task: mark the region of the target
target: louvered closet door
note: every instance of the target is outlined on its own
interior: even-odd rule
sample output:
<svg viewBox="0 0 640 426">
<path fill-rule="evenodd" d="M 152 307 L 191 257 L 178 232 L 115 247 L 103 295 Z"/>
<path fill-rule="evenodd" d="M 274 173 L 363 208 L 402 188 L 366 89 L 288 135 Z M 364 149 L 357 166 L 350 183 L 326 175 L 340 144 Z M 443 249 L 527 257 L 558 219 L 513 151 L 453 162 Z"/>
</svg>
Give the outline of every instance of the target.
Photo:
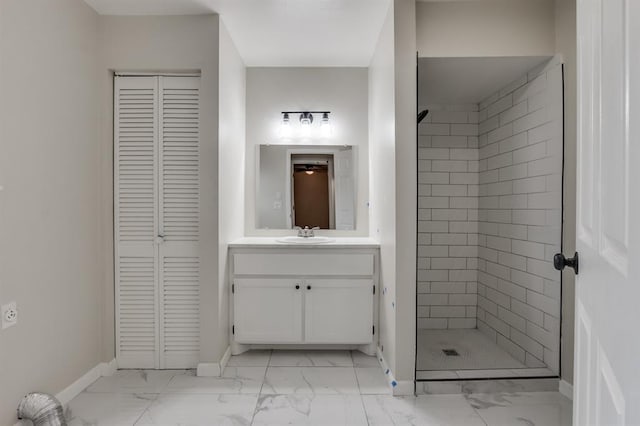
<svg viewBox="0 0 640 426">
<path fill-rule="evenodd" d="M 114 125 L 115 166 L 114 175 L 116 290 L 116 339 L 118 364 L 120 368 L 157 368 L 159 361 L 158 317 L 159 313 L 158 284 L 159 273 L 156 238 L 158 234 L 157 137 L 158 122 L 157 101 L 157 77 L 137 77 L 133 78 L 115 78 Z"/>
<path fill-rule="evenodd" d="M 199 225 L 199 79 L 194 77 L 117 77 L 115 87 L 115 148 L 116 276 L 117 354 L 119 368 L 191 368 L 197 365 L 199 353 L 199 263 L 198 245 Z"/>
<path fill-rule="evenodd" d="M 160 151 L 160 176 L 159 225 L 164 241 L 159 248 L 161 302 L 160 307 L 160 344 L 162 349 L 161 368 L 174 368 L 195 367 L 198 363 L 200 334 L 199 319 L 199 258 L 198 253 L 199 217 L 199 79 L 191 77 L 159 77 L 160 115 L 161 124 L 159 129 Z"/>
</svg>

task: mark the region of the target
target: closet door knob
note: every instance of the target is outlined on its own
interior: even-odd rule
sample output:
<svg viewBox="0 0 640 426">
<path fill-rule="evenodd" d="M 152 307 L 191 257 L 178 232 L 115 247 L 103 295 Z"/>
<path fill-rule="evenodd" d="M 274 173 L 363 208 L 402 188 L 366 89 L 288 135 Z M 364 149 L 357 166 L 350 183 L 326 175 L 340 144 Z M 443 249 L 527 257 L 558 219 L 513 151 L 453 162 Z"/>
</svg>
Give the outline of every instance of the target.
<svg viewBox="0 0 640 426">
<path fill-rule="evenodd" d="M 295 286 L 296 290 L 300 289 L 300 285 L 297 285 Z"/>
<path fill-rule="evenodd" d="M 311 286 L 309 285 L 307 285 L 307 290 L 311 290 Z"/>
</svg>

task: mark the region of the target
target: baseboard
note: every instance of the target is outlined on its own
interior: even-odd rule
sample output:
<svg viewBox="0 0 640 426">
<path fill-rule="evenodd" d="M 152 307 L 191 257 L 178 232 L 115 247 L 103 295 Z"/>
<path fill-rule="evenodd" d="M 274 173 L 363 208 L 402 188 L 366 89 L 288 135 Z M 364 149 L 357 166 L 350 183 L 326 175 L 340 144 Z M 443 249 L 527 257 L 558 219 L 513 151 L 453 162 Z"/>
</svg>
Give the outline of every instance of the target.
<svg viewBox="0 0 640 426">
<path fill-rule="evenodd" d="M 197 367 L 197 373 L 196 373 L 198 377 L 219 377 L 223 375 L 224 369 L 230 358 L 231 354 L 231 347 L 229 346 L 226 350 L 222 358 L 219 362 L 199 363 Z"/>
<path fill-rule="evenodd" d="M 573 400 L 573 385 L 564 380 L 560 380 L 559 385 L 559 393 L 563 395 L 571 400 Z"/>
<path fill-rule="evenodd" d="M 387 378 L 387 381 L 391 389 L 394 396 L 402 396 L 413 395 L 415 394 L 414 383 L 413 381 L 397 381 L 394 376 L 392 371 L 389 367 L 387 362 L 379 347 L 378 347 L 376 351 L 376 355 L 380 363 Z"/>
<path fill-rule="evenodd" d="M 117 361 L 115 358 L 109 362 L 100 364 L 102 368 L 101 375 L 104 377 L 106 377 L 114 375 L 118 368 Z"/>
<path fill-rule="evenodd" d="M 115 358 L 112 361 L 98 364 L 73 383 L 56 395 L 56 398 L 64 405 L 68 404 L 69 402 L 100 377 L 113 375 L 117 368 L 117 364 Z"/>
<path fill-rule="evenodd" d="M 230 359 L 231 355 L 231 348 L 232 347 L 228 346 L 220 362 L 221 374 L 222 375 Z"/>
<path fill-rule="evenodd" d="M 415 381 L 397 381 L 397 385 L 393 389 L 393 396 L 411 396 L 415 395 Z"/>
</svg>

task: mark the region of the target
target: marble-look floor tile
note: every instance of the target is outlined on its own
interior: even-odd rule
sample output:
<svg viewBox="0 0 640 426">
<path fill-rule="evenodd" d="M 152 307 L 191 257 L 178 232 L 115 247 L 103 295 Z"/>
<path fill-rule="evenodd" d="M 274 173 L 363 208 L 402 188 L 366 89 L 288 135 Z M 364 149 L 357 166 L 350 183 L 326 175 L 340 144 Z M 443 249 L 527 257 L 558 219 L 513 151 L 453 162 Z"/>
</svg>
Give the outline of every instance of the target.
<svg viewBox="0 0 640 426">
<path fill-rule="evenodd" d="M 572 408 L 561 405 L 551 404 L 551 405 L 498 407 L 494 407 L 482 410 L 477 410 L 479 414 L 488 426 L 572 426 Z"/>
<path fill-rule="evenodd" d="M 258 404 L 252 425 L 270 425 L 274 426 L 285 425 L 352 426 L 367 425 L 367 421 L 360 395 L 263 395 L 259 397 Z"/>
<path fill-rule="evenodd" d="M 433 395 L 413 397 L 374 396 L 364 395 L 362 397 L 369 425 L 411 425 L 430 426 L 434 425 L 461 426 L 485 426 L 484 422 L 462 395 Z"/>
<path fill-rule="evenodd" d="M 141 417 L 143 413 L 151 404 L 158 395 L 152 394 L 110 393 L 94 393 L 82 392 L 71 401 L 67 406 L 65 410 L 65 415 L 68 426 L 85 426 L 90 425 L 101 426 L 105 425 L 114 426 L 119 426 L 132 425 Z"/>
<path fill-rule="evenodd" d="M 555 378 L 542 379 L 534 378 L 509 378 L 507 379 L 485 380 L 463 380 L 459 382 L 462 388 L 462 393 L 467 394 L 490 393 L 494 394 L 507 393 L 515 394 L 521 392 L 557 392 L 559 379 Z"/>
<path fill-rule="evenodd" d="M 226 366 L 222 377 L 196 377 L 194 373 L 174 376 L 166 387 L 165 392 L 170 393 L 230 394 L 256 394 L 260 393 L 267 367 L 232 367 Z"/>
<path fill-rule="evenodd" d="M 271 350 L 250 350 L 239 355 L 231 356 L 227 364 L 227 367 L 232 366 L 242 366 L 257 367 L 268 366 L 271 355 Z"/>
<path fill-rule="evenodd" d="M 266 377 L 262 389 L 262 394 L 359 394 L 358 385 L 353 367 L 336 367 L 332 368 L 320 367 L 268 367 Z"/>
<path fill-rule="evenodd" d="M 387 377 L 379 366 L 377 367 L 359 368 L 355 368 L 355 371 L 358 382 L 360 393 L 361 395 L 370 394 L 391 394 L 391 388 L 387 380 Z"/>
<path fill-rule="evenodd" d="M 114 375 L 100 378 L 86 389 L 87 392 L 130 393 L 159 393 L 163 391 L 169 382 L 174 376 L 188 374 L 189 370 L 119 370 Z"/>
<path fill-rule="evenodd" d="M 493 407 L 505 407 L 521 405 L 535 405 L 558 404 L 570 405 L 573 403 L 570 400 L 558 392 L 520 392 L 498 393 L 474 393 L 466 395 L 466 398 L 473 407 L 477 409 L 481 409 Z"/>
<path fill-rule="evenodd" d="M 416 383 L 416 395 L 428 395 L 451 394 L 462 394 L 462 385 L 460 381 L 448 380 L 446 381 L 424 381 Z"/>
<path fill-rule="evenodd" d="M 138 421 L 135 426 L 153 425 L 176 426 L 205 426 L 222 425 L 226 426 L 237 425 L 250 425 L 251 423 L 257 400 L 257 395 L 250 395 L 174 394 L 163 394 L 156 399 Z"/>
<path fill-rule="evenodd" d="M 540 426 L 570 426 L 572 422 L 572 402 L 558 392 L 521 392 L 523 393 L 495 394 L 472 394 L 465 397 L 489 426 L 513 425 Z"/>
<path fill-rule="evenodd" d="M 273 350 L 268 366 L 281 367 L 342 367 L 353 366 L 353 362 L 349 351 L 320 350 L 314 351 Z"/>
<path fill-rule="evenodd" d="M 376 356 L 369 356 L 362 352 L 358 351 L 352 351 L 351 353 L 354 367 L 380 367 L 380 363 Z"/>
</svg>

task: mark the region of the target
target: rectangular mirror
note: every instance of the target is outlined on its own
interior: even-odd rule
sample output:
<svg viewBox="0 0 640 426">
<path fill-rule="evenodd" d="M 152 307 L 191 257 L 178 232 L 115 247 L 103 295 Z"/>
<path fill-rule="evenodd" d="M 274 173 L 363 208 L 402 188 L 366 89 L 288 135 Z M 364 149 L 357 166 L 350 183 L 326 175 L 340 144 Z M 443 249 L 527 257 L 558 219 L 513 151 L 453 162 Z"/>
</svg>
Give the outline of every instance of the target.
<svg viewBox="0 0 640 426">
<path fill-rule="evenodd" d="M 301 145 L 260 145 L 258 155 L 259 167 L 256 200 L 257 229 L 291 229 L 297 226 L 302 227 L 343 230 L 355 230 L 356 198 L 354 149 L 350 146 Z"/>
</svg>

